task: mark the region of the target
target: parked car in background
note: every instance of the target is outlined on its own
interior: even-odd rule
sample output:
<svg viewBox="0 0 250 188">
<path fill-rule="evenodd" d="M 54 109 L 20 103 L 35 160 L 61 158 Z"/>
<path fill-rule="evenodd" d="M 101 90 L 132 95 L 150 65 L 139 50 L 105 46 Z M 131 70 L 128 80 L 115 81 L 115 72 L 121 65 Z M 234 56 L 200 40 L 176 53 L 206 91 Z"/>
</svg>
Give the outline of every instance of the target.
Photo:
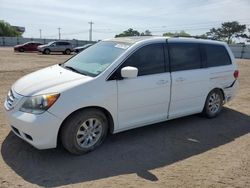
<svg viewBox="0 0 250 188">
<path fill-rule="evenodd" d="M 39 45 L 42 45 L 42 43 L 33 41 L 29 42 L 26 42 L 26 43 L 14 46 L 14 51 L 17 52 L 33 51 L 38 51 L 37 48 Z"/>
<path fill-rule="evenodd" d="M 67 150 L 74 154 L 82 154 L 93 150 L 102 143 L 108 133 L 117 133 L 122 131 L 198 113 L 202 113 L 209 118 L 215 117 L 222 111 L 223 105 L 235 96 L 238 86 L 238 71 L 236 62 L 230 49 L 226 43 L 216 41 L 181 38 L 151 37 L 124 37 L 105 40 L 98 43 L 71 58 L 64 63 L 52 66 L 27 75 L 19 80 L 11 87 L 4 105 L 7 118 L 13 132 L 21 138 L 39 149 L 55 148 L 60 141 Z"/>
<path fill-rule="evenodd" d="M 88 44 L 74 48 L 74 52 L 78 53 L 84 50 L 93 45 L 94 44 Z"/>
<path fill-rule="evenodd" d="M 38 47 L 38 51 L 43 53 L 44 54 L 50 54 L 52 52 L 62 52 L 64 54 L 70 55 L 73 50 L 73 47 L 71 43 L 70 42 L 62 41 L 55 41 L 48 43 L 49 44 L 41 45 Z"/>
</svg>

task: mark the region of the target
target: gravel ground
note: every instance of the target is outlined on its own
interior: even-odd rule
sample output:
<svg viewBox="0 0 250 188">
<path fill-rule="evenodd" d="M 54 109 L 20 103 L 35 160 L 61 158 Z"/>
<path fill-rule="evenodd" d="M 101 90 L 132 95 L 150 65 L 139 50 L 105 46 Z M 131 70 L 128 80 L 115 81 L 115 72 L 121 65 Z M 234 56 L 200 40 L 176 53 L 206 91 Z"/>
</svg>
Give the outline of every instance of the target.
<svg viewBox="0 0 250 188">
<path fill-rule="evenodd" d="M 0 48 L 0 145 L 1 149 L 0 162 L 0 187 L 35 187 L 39 186 L 48 187 L 62 186 L 71 187 L 162 187 L 245 187 L 250 187 L 250 65 L 250 60 L 238 60 L 240 75 L 240 90 L 236 98 L 225 106 L 220 116 L 214 119 L 206 119 L 198 115 L 190 116 L 121 133 L 109 136 L 102 146 L 93 152 L 82 156 L 73 156 L 65 152 L 62 148 L 40 151 L 34 148 L 11 133 L 5 119 L 3 104 L 6 95 L 12 83 L 23 75 L 46 66 L 62 62 L 71 56 L 63 55 L 41 55 L 34 53 L 14 53 L 11 48 Z"/>
</svg>

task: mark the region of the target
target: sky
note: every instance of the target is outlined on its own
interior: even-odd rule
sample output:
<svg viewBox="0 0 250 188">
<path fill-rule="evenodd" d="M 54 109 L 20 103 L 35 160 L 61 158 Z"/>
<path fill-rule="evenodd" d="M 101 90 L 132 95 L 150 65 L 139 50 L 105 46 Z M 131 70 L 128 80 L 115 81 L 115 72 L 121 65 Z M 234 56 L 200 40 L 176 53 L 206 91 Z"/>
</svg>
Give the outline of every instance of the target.
<svg viewBox="0 0 250 188">
<path fill-rule="evenodd" d="M 250 0 L 159 0 L 90 0 L 92 1 L 82 0 L 0 0 L 0 20 L 4 20 L 12 25 L 23 26 L 26 30 L 22 37 L 27 37 L 40 38 L 39 30 L 42 29 L 42 38 L 49 38 L 58 39 L 58 28 L 61 27 L 61 39 L 73 39 L 89 40 L 89 21 L 93 21 L 93 40 L 99 40 L 107 38 L 111 38 L 129 28 L 132 28 L 142 32 L 148 29 L 155 35 L 161 35 L 165 32 L 174 32 L 184 30 L 192 35 L 203 34 L 213 27 L 219 27 L 222 22 L 231 21 L 237 21 L 250 27 Z"/>
</svg>

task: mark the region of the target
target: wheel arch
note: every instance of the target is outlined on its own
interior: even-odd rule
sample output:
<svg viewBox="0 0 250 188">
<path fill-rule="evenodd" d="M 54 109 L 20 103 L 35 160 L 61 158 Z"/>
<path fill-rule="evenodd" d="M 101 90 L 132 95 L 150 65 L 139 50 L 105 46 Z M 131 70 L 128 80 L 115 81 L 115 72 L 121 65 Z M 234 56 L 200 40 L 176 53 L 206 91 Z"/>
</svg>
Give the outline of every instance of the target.
<svg viewBox="0 0 250 188">
<path fill-rule="evenodd" d="M 215 91 L 213 90 L 218 90 L 222 93 L 223 99 L 223 103 L 225 100 L 225 94 L 222 88 L 216 87 L 210 90 L 209 91 L 206 96 L 203 107 L 203 111 L 204 110 L 207 98 L 210 92 Z"/>
<path fill-rule="evenodd" d="M 223 89 L 218 87 L 215 88 L 210 91 L 209 91 L 208 95 L 211 91 L 215 90 L 218 90 L 222 93 L 223 101 L 225 100 L 225 93 Z"/>
<path fill-rule="evenodd" d="M 102 107 L 98 106 L 90 106 L 86 107 L 80 108 L 74 111 L 65 118 L 61 124 L 59 130 L 57 134 L 57 146 L 60 145 L 61 141 L 60 136 L 61 136 L 61 132 L 63 128 L 65 121 L 69 118 L 74 114 L 80 111 L 90 109 L 96 109 L 102 111 L 106 116 L 108 120 L 109 127 L 108 128 L 108 132 L 112 134 L 114 130 L 114 121 L 112 116 L 110 112 L 106 109 Z"/>
</svg>

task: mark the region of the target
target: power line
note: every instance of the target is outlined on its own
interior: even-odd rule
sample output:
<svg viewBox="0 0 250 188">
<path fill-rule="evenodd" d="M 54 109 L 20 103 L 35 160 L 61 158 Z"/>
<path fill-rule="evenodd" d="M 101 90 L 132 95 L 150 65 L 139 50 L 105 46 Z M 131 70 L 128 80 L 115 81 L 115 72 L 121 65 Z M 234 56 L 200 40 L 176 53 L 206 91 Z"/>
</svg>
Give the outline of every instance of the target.
<svg viewBox="0 0 250 188">
<path fill-rule="evenodd" d="M 151 31 L 153 33 L 158 33 L 163 32 L 161 33 L 170 32 L 174 32 L 183 30 L 186 31 L 208 30 L 214 27 L 218 24 L 218 25 L 222 23 L 218 21 L 211 21 L 209 22 L 202 22 L 186 24 L 178 25 L 180 24 L 169 26 L 158 26 L 150 27 L 150 26 L 146 28 L 147 27 L 132 27 L 132 28 L 141 30 L 145 30 L 147 29 Z M 64 37 L 66 35 L 77 35 L 89 32 L 89 40 L 92 41 L 92 38 L 93 32 L 97 33 L 101 33 L 105 34 L 106 33 L 113 34 L 117 33 L 122 32 L 128 29 L 129 28 L 119 29 L 111 29 L 107 27 L 106 28 L 104 27 L 97 28 L 93 30 L 92 25 L 95 24 L 91 21 L 90 23 L 89 21 L 90 27 L 88 31 L 88 29 L 84 30 L 76 31 L 67 33 L 63 33 Z M 246 20 L 244 21 L 245 22 L 240 24 L 245 24 L 246 26 L 250 26 L 250 22 Z M 58 28 L 59 41 L 61 38 L 61 28 Z M 51 35 L 53 36 L 45 36 L 48 37 L 56 37 L 56 35 Z"/>
</svg>

